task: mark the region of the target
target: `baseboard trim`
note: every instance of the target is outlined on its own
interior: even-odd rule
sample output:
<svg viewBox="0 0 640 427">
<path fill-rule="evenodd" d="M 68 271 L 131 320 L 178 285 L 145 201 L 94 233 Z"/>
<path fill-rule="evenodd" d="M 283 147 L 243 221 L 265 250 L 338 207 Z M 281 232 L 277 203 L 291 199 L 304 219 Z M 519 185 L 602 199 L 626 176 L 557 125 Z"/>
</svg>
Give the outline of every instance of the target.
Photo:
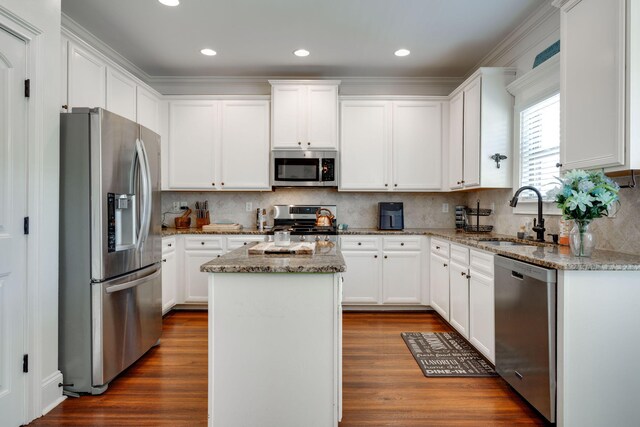
<svg viewBox="0 0 640 427">
<path fill-rule="evenodd" d="M 372 312 L 376 311 L 393 312 L 421 312 L 434 311 L 430 306 L 401 305 L 343 305 L 343 311 L 358 311 L 362 312 L 367 311 Z"/>
<path fill-rule="evenodd" d="M 63 388 L 58 385 L 63 382 L 63 376 L 60 371 L 56 371 L 42 381 L 41 392 L 42 399 L 41 400 L 43 409 L 42 410 L 42 415 L 45 415 L 59 404 L 67 398 L 62 394 Z"/>
</svg>

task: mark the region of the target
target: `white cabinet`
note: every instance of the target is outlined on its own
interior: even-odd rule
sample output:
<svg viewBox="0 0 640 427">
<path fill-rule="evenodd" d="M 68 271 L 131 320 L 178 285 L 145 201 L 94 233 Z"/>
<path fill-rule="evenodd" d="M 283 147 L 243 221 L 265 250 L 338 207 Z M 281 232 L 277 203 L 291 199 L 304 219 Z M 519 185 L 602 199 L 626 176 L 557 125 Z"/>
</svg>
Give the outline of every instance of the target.
<svg viewBox="0 0 640 427">
<path fill-rule="evenodd" d="M 495 331 L 494 296 L 493 255 L 488 253 L 471 249 L 471 263 L 469 285 L 469 341 L 486 357 L 493 363 L 495 363 Z"/>
<path fill-rule="evenodd" d="M 220 154 L 220 184 L 222 189 L 231 190 L 270 190 L 269 171 L 270 152 L 269 145 L 269 102 L 261 100 L 249 101 L 237 100 L 221 102 L 221 131 Z"/>
<path fill-rule="evenodd" d="M 430 273 L 431 305 L 445 320 L 449 321 L 449 260 L 433 252 L 430 254 Z"/>
<path fill-rule="evenodd" d="M 159 110 L 160 106 L 160 101 L 152 92 L 140 86 L 137 86 L 136 99 L 137 99 L 136 110 L 136 118 L 138 123 L 157 133 L 161 133 L 160 118 L 160 114 Z"/>
<path fill-rule="evenodd" d="M 449 322 L 461 335 L 468 339 L 469 335 L 469 271 L 468 267 L 452 261 L 450 264 L 450 315 Z"/>
<path fill-rule="evenodd" d="M 178 273 L 177 250 L 177 240 L 175 236 L 162 238 L 162 311 L 164 315 L 176 304 L 177 300 Z"/>
<path fill-rule="evenodd" d="M 67 85 L 68 95 L 68 111 L 75 107 L 90 107 L 88 108 L 100 107 L 105 108 L 106 104 L 106 64 L 98 57 L 79 47 L 73 43 L 69 43 L 68 52 L 68 63 L 67 67 L 68 75 Z"/>
<path fill-rule="evenodd" d="M 381 286 L 381 264 L 379 258 L 379 254 L 378 250 L 350 251 L 345 250 L 342 252 L 348 270 L 343 275 L 344 279 L 343 292 L 343 304 L 378 304 L 381 300 L 380 296 Z"/>
<path fill-rule="evenodd" d="M 169 130 L 168 189 L 187 190 L 269 190 L 269 103 L 264 100 L 212 101 L 190 100 L 182 100 L 169 102 Z"/>
<path fill-rule="evenodd" d="M 252 242 L 261 242 L 265 241 L 265 236 L 261 235 L 243 235 L 239 236 L 233 235 L 235 236 L 230 236 L 226 238 L 226 251 L 229 252 L 231 251 L 247 245 Z"/>
<path fill-rule="evenodd" d="M 634 1 L 614 0 L 604 2 L 597 0 L 583 0 L 557 1 L 553 3 L 560 6 L 562 51 L 561 58 L 561 162 L 563 170 L 578 168 L 586 169 L 605 168 L 609 171 L 640 168 L 640 13 Z"/>
<path fill-rule="evenodd" d="M 216 127 L 218 116 L 219 103 L 212 101 L 192 101 L 174 101 L 169 103 L 169 189 L 210 189 L 216 187 L 215 176 L 216 172 L 215 168 L 217 153 L 215 149 L 218 129 Z"/>
<path fill-rule="evenodd" d="M 344 274 L 344 304 L 374 305 L 381 304 L 412 305 L 421 304 L 422 290 L 423 253 L 425 238 L 417 236 L 388 237 L 368 236 L 342 236 L 340 240 L 340 247 L 348 269 Z"/>
<path fill-rule="evenodd" d="M 407 100 L 403 101 L 355 99 L 341 101 L 341 165 L 340 190 L 403 191 L 417 191 L 440 190 L 442 186 L 442 102 L 426 100 Z"/>
<path fill-rule="evenodd" d="M 272 88 L 272 149 L 293 149 L 297 148 L 310 149 L 337 149 L 338 127 L 338 89 L 339 81 L 270 81 Z"/>
<path fill-rule="evenodd" d="M 222 256 L 225 252 L 225 237 L 221 236 L 185 236 L 184 241 L 184 285 L 182 302 L 187 303 L 199 303 L 204 304 L 208 303 L 208 274 L 200 271 L 201 265 L 214 258 Z"/>
<path fill-rule="evenodd" d="M 107 110 L 136 122 L 136 111 L 137 107 L 136 102 L 136 83 L 131 79 L 122 73 L 114 69 L 107 68 L 106 91 L 106 106 Z"/>
<path fill-rule="evenodd" d="M 418 251 L 385 251 L 383 254 L 383 297 L 382 302 L 386 304 L 419 304 L 421 301 L 421 253 Z"/>
<path fill-rule="evenodd" d="M 481 68 L 453 92 L 450 102 L 449 127 L 450 148 L 449 153 L 449 189 L 482 187 L 487 188 L 511 188 L 513 156 L 512 158 L 513 98 L 505 88 L 515 77 L 515 70 L 507 68 Z M 490 156 L 498 153 L 507 156 L 508 160 L 502 162 L 499 169 Z"/>
</svg>

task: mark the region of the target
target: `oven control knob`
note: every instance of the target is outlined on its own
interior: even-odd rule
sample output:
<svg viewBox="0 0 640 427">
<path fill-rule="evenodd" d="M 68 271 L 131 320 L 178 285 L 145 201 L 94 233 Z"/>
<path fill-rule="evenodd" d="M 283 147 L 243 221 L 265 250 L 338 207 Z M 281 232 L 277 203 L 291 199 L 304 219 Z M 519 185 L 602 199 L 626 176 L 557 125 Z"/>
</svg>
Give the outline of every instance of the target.
<svg viewBox="0 0 640 427">
<path fill-rule="evenodd" d="M 329 242 L 330 240 L 329 236 L 327 236 L 329 235 L 325 236 L 324 240 L 325 242 Z"/>
<path fill-rule="evenodd" d="M 316 242 L 320 241 L 320 236 L 315 236 L 315 240 Z"/>
<path fill-rule="evenodd" d="M 306 239 L 305 235 L 301 235 L 300 237 L 300 241 L 302 242 L 306 241 Z"/>
</svg>

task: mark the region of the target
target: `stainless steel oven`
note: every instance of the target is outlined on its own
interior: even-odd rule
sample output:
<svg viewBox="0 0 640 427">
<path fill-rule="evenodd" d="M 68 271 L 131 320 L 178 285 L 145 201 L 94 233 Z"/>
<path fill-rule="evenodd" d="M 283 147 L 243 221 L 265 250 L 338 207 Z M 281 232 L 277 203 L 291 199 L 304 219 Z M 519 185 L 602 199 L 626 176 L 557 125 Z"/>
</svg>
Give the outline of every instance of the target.
<svg viewBox="0 0 640 427">
<path fill-rule="evenodd" d="M 271 173 L 271 185 L 274 187 L 337 187 L 338 165 L 336 151 L 291 150 L 272 150 Z"/>
</svg>

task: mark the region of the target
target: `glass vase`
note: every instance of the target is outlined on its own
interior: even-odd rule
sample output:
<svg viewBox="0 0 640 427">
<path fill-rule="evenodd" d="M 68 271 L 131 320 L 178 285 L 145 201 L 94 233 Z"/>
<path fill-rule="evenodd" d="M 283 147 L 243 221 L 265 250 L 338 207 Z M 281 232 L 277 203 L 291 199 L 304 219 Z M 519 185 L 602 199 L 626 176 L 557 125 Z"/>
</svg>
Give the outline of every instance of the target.
<svg viewBox="0 0 640 427">
<path fill-rule="evenodd" d="M 579 257 L 590 257 L 595 245 L 595 236 L 589 231 L 590 221 L 586 220 L 581 221 L 577 220 L 574 220 L 574 226 L 570 232 L 569 237 L 571 250 L 574 256 Z"/>
</svg>

